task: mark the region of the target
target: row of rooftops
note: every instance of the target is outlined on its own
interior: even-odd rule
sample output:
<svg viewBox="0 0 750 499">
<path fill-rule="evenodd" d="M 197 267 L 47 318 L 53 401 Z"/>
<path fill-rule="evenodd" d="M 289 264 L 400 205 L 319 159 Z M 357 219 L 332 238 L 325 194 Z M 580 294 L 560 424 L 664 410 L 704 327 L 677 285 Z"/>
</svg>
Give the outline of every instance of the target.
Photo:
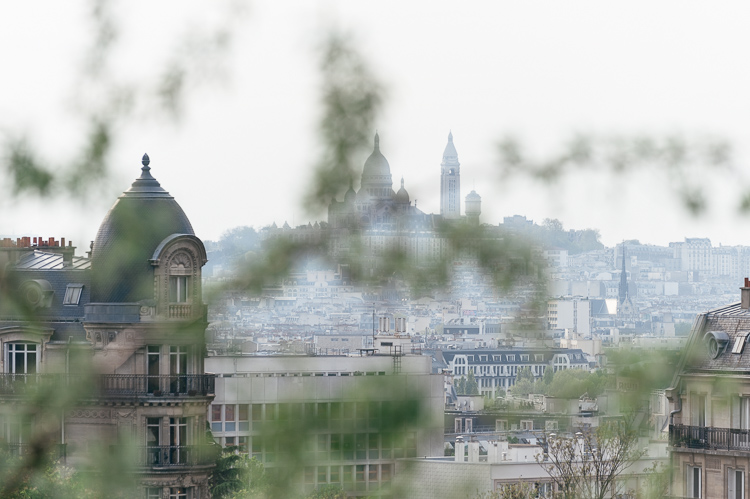
<svg viewBox="0 0 750 499">
<path fill-rule="evenodd" d="M 55 253 L 37 250 L 34 250 L 24 255 L 14 264 L 15 270 L 61 270 L 68 267 L 72 270 L 85 270 L 91 268 L 91 261 L 89 258 L 72 256 L 71 260 L 66 260 L 64 255 L 60 253 Z"/>
<path fill-rule="evenodd" d="M 34 237 L 25 236 L 23 237 L 18 237 L 14 242 L 12 238 L 7 237 L 0 239 L 0 248 L 28 248 L 37 247 L 60 248 L 66 247 L 66 239 L 62 237 L 59 241 L 52 237 L 45 239 L 40 236 Z M 68 247 L 73 247 L 71 241 L 68 241 Z"/>
<path fill-rule="evenodd" d="M 24 236 L 13 239 L 8 237 L 0 238 L 0 267 L 9 264 L 13 265 L 16 269 L 60 270 L 64 267 L 88 268 L 88 258 L 76 257 L 75 252 L 76 248 L 71 241 L 67 241 L 64 237 L 58 240 L 54 237 L 45 238 Z"/>
</svg>

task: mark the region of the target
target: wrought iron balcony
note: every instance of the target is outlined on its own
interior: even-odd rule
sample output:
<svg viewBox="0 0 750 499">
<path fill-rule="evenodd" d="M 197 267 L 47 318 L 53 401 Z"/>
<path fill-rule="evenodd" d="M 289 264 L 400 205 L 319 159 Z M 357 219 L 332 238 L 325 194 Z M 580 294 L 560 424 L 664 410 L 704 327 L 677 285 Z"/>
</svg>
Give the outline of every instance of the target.
<svg viewBox="0 0 750 499">
<path fill-rule="evenodd" d="M 166 397 L 173 396 L 206 396 L 214 394 L 215 384 L 215 374 L 184 374 L 182 375 L 102 375 L 97 378 L 98 392 L 105 396 L 162 396 Z"/>
<path fill-rule="evenodd" d="M 157 468 L 163 468 L 212 465 L 216 460 L 220 452 L 219 447 L 210 445 L 195 445 L 193 446 L 149 446 L 140 448 L 143 456 L 142 461 L 146 467 Z"/>
<path fill-rule="evenodd" d="M 731 450 L 750 451 L 750 430 L 746 429 L 722 428 L 680 425 L 670 425 L 669 430 L 669 444 L 673 447 L 680 448 L 714 450 Z"/>
<path fill-rule="evenodd" d="M 76 386 L 82 394 L 88 390 L 93 397 L 176 397 L 213 396 L 215 389 L 215 374 L 143 375 L 134 374 L 110 375 L 94 375 L 86 377 L 73 374 L 0 374 L 0 395 L 22 395 L 29 389 L 41 383 L 62 383 L 68 386 Z"/>
</svg>

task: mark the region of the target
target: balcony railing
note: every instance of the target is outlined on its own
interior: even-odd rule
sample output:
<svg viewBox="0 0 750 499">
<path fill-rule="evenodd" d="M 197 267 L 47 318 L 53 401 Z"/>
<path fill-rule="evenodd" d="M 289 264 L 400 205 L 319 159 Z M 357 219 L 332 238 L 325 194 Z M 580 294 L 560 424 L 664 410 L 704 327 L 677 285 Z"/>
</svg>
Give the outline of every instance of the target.
<svg viewBox="0 0 750 499">
<path fill-rule="evenodd" d="M 90 388 L 92 396 L 109 397 L 142 397 L 209 396 L 214 394 L 215 388 L 215 374 L 145 375 L 130 374 L 114 375 L 94 375 L 90 377 L 84 377 L 80 375 L 40 374 L 0 374 L 0 395 L 21 395 L 28 389 L 40 383 L 62 383 L 72 387 L 79 384 L 82 389 Z"/>
<path fill-rule="evenodd" d="M 722 428 L 680 425 L 670 425 L 669 430 L 669 442 L 671 446 L 693 449 L 720 450 L 739 450 L 746 451 L 750 450 L 750 430 L 744 429 Z"/>
<path fill-rule="evenodd" d="M 183 319 L 184 318 L 192 318 L 192 304 L 170 304 L 168 308 L 169 312 L 169 318 Z"/>
<path fill-rule="evenodd" d="M 219 451 L 217 446 L 205 445 L 197 445 L 193 446 L 149 446 L 141 448 L 143 458 L 142 462 L 148 467 L 172 467 L 195 466 L 208 465 L 213 464 L 218 456 Z"/>
<path fill-rule="evenodd" d="M 206 396 L 214 394 L 215 378 L 214 374 L 186 374 L 184 375 L 103 375 L 98 378 L 99 392 L 106 396 Z"/>
</svg>

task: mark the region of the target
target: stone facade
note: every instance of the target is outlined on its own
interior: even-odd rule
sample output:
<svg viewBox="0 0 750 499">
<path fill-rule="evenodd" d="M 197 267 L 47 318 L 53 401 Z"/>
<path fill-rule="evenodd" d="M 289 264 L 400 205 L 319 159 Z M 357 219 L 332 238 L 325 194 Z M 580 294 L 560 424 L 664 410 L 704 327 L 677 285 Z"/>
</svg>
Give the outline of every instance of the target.
<svg viewBox="0 0 750 499">
<path fill-rule="evenodd" d="M 206 413 L 214 394 L 214 376 L 204 374 L 206 307 L 202 302 L 201 269 L 207 260 L 205 249 L 178 204 L 151 175 L 148 156 L 144 156 L 141 176 L 119 198 L 101 224 L 90 258 L 74 257 L 69 246 L 19 240 L 5 251 L 12 263 L 0 284 L 0 337 L 2 382 L 0 388 L 0 441 L 6 441 L 13 452 L 22 454 L 41 445 L 59 448 L 62 460 L 76 468 L 95 467 L 97 451 L 122 452 L 133 447 L 143 494 L 149 498 L 192 499 L 209 497 L 208 478 L 217 452 L 205 443 Z M 45 410 L 30 418 L 23 410 L 29 393 L 22 388 L 31 384 L 52 390 L 65 390 L 72 401 L 61 413 L 47 414 Z"/>
</svg>

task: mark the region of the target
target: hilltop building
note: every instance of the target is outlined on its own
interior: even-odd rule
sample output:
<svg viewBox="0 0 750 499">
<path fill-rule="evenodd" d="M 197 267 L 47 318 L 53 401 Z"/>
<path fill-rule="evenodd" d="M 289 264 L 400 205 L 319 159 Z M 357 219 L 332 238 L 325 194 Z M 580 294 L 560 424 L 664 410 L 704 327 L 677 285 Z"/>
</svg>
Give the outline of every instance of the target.
<svg viewBox="0 0 750 499">
<path fill-rule="evenodd" d="M 426 214 L 417 208 L 416 202 L 412 203 L 402 177 L 400 188 L 397 192 L 393 190 L 393 182 L 389 162 L 381 152 L 379 135 L 375 133 L 373 151 L 364 164 L 359 191 L 355 191 L 352 185 L 346 193 L 342 201 L 332 200 L 329 206 L 328 227 L 335 229 L 391 229 L 395 228 L 410 229 L 435 226 L 435 220 L 456 220 L 460 218 L 460 166 L 452 135 L 450 132 L 441 165 L 441 204 L 440 215 Z M 481 197 L 473 190 L 467 197 L 467 215 L 477 219 L 481 213 Z"/>
<path fill-rule="evenodd" d="M 208 477 L 215 456 L 202 444 L 208 407 L 214 396 L 214 375 L 204 374 L 203 357 L 207 307 L 202 303 L 201 269 L 207 260 L 205 249 L 180 206 L 151 174 L 148 155 L 143 156 L 141 174 L 115 202 L 100 226 L 89 258 L 75 257 L 73 246 L 62 241 L 25 238 L 1 243 L 0 253 L 7 264 L 0 292 L 0 333 L 2 382 L 0 386 L 0 438 L 17 454 L 49 445 L 53 437 L 67 463 L 76 467 L 90 465 L 97 445 L 115 448 L 124 438 L 136 441 L 140 454 L 139 469 L 144 496 L 186 499 L 209 496 Z M 50 418 L 41 413 L 31 421 L 22 411 L 24 385 L 64 380 L 74 391 L 84 376 L 95 388 L 81 397 L 80 404 Z"/>
<path fill-rule="evenodd" d="M 435 236 L 442 224 L 467 223 L 478 225 L 481 212 L 481 197 L 474 190 L 466 196 L 466 217 L 460 216 L 460 166 L 451 133 L 444 151 L 441 167 L 441 214 L 428 214 L 417 208 L 416 201 L 412 201 L 402 177 L 399 191 L 394 191 L 390 164 L 381 151 L 379 134 L 375 133 L 373 151 L 364 163 L 359 191 L 351 185 L 340 202 L 333 198 L 328 208 L 328 221 L 291 228 L 286 222 L 280 229 L 276 224 L 261 230 L 264 238 L 285 237 L 298 242 L 314 242 L 328 241 L 330 256 L 339 261 L 347 258 L 352 250 L 352 236 L 358 236 L 362 250 L 357 254 L 358 262 L 365 268 L 376 266 L 379 258 L 391 251 L 397 250 L 405 253 L 412 263 L 419 265 L 437 258 L 451 256 L 452 247 L 447 239 Z"/>
</svg>

